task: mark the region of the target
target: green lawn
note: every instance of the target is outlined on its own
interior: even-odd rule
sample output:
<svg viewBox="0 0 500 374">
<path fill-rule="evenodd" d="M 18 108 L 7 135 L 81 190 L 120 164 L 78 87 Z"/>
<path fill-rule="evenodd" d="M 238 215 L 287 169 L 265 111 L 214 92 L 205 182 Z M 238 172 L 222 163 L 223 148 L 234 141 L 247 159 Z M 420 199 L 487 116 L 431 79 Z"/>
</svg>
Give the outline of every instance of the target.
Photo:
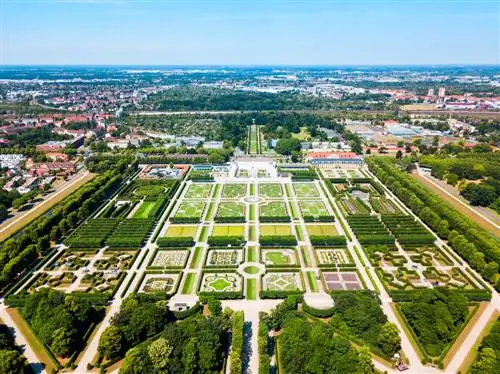
<svg viewBox="0 0 500 374">
<path fill-rule="evenodd" d="M 255 220 L 256 218 L 256 205 L 254 204 L 250 204 L 249 207 L 249 220 Z"/>
<path fill-rule="evenodd" d="M 142 219 L 149 218 L 149 215 L 151 212 L 155 207 L 157 203 L 156 201 L 144 201 L 134 214 L 132 218 L 137 218 Z"/>
<path fill-rule="evenodd" d="M 301 247 L 301 251 L 304 262 L 306 267 L 308 267 L 312 265 L 311 260 L 310 258 L 308 249 L 304 247 Z"/>
<path fill-rule="evenodd" d="M 190 294 L 194 291 L 193 290 L 195 279 L 196 274 L 194 273 L 188 273 L 185 280 L 182 291 L 182 294 Z"/>
<path fill-rule="evenodd" d="M 254 196 L 255 194 L 255 184 L 250 184 L 250 196 Z"/>
<path fill-rule="evenodd" d="M 245 217 L 245 205 L 243 204 L 232 202 L 223 202 L 219 204 L 219 205 L 217 213 L 217 217 Z"/>
<path fill-rule="evenodd" d="M 248 266 L 243 269 L 244 271 L 245 272 L 249 274 L 257 274 L 259 272 L 259 268 L 255 266 Z"/>
<path fill-rule="evenodd" d="M 256 262 L 257 260 L 257 248 L 253 247 L 250 247 L 246 250 L 248 250 L 248 257 L 247 261 L 250 262 Z"/>
<path fill-rule="evenodd" d="M 201 218 L 202 215 L 205 207 L 205 203 L 203 202 L 189 202 L 183 201 L 185 202 L 182 202 L 177 211 L 174 217 L 191 218 Z"/>
<path fill-rule="evenodd" d="M 205 242 L 207 240 L 208 236 L 208 228 L 207 226 L 203 226 L 200 234 L 199 241 L 201 242 Z"/>
<path fill-rule="evenodd" d="M 304 241 L 304 234 L 301 226 L 295 226 L 296 235 L 297 235 L 299 241 Z"/>
<path fill-rule="evenodd" d="M 215 290 L 220 291 L 224 291 L 227 287 L 231 286 L 231 283 L 227 280 L 223 278 L 219 278 L 214 281 L 210 283 L 210 286 L 214 288 Z"/>
<path fill-rule="evenodd" d="M 314 272 L 310 271 L 307 271 L 306 273 L 309 285 L 312 292 L 318 292 L 319 290 L 318 286 Z"/>
<path fill-rule="evenodd" d="M 309 224 L 306 226 L 309 236 L 334 236 L 338 235 L 337 231 L 334 225 L 332 224 L 321 224 L 317 225 Z"/>
<path fill-rule="evenodd" d="M 299 211 L 297 207 L 296 202 L 292 201 L 289 201 L 290 209 L 292 213 L 293 218 L 300 218 L 300 216 Z"/>
<path fill-rule="evenodd" d="M 197 246 L 194 250 L 194 252 L 192 260 L 190 266 L 191 269 L 195 269 L 199 267 L 201 258 L 202 250 L 202 248 L 198 247 Z"/>
<path fill-rule="evenodd" d="M 329 213 L 325 206 L 323 202 L 319 201 L 300 201 L 299 203 L 301 211 L 303 216 L 311 216 L 315 217 L 322 216 L 327 216 L 330 214 Z"/>
<path fill-rule="evenodd" d="M 208 207 L 207 212 L 205 220 L 207 221 L 212 220 L 215 213 L 215 211 L 216 203 L 212 202 L 210 203 L 209 204 L 209 209 Z"/>
<path fill-rule="evenodd" d="M 165 234 L 166 237 L 192 237 L 192 238 L 196 235 L 198 228 L 197 226 L 190 226 L 176 225 L 172 225 L 170 226 L 169 226 Z"/>
<path fill-rule="evenodd" d="M 286 236 L 293 235 L 291 231 L 291 227 L 288 225 L 260 225 L 260 235 L 263 236 Z"/>
<path fill-rule="evenodd" d="M 245 184 L 225 184 L 223 188 L 222 197 L 225 198 L 237 198 L 246 195 L 247 187 Z"/>
<path fill-rule="evenodd" d="M 264 256 L 266 261 L 270 261 L 275 265 L 286 265 L 292 263 L 292 259 L 287 255 L 278 251 L 266 251 Z"/>
<path fill-rule="evenodd" d="M 156 196 L 160 194 L 165 192 L 166 190 L 164 186 L 156 185 L 142 185 L 144 186 L 140 186 L 134 190 L 134 194 L 141 196 L 147 197 L 150 196 Z"/>
<path fill-rule="evenodd" d="M 255 279 L 247 279 L 246 281 L 247 287 L 246 294 L 246 298 L 249 300 L 256 300 L 257 296 L 257 280 Z"/>
<path fill-rule="evenodd" d="M 255 227 L 254 225 L 249 225 L 249 232 L 248 236 L 249 236 L 248 240 L 250 241 L 254 241 L 256 240 L 256 236 Z"/>
<path fill-rule="evenodd" d="M 281 197 L 283 196 L 283 192 L 281 188 L 281 185 L 277 184 L 259 184 L 259 195 L 265 197 L 271 197 L 269 198 L 276 197 Z"/>
<path fill-rule="evenodd" d="M 245 229 L 243 225 L 215 225 L 212 232 L 211 236 L 238 236 L 243 237 L 244 235 L 244 231 Z"/>
<path fill-rule="evenodd" d="M 293 185 L 295 192 L 295 193 L 299 198 L 310 197 L 320 197 L 319 192 L 316 187 L 313 183 L 294 183 Z"/>
<path fill-rule="evenodd" d="M 260 216 L 265 217 L 284 217 L 288 216 L 288 214 L 285 203 L 283 202 L 271 202 L 260 206 Z"/>
<path fill-rule="evenodd" d="M 208 198 L 213 185 L 211 184 L 206 184 L 195 183 L 191 184 L 185 196 L 185 198 L 189 199 L 192 198 Z"/>
</svg>

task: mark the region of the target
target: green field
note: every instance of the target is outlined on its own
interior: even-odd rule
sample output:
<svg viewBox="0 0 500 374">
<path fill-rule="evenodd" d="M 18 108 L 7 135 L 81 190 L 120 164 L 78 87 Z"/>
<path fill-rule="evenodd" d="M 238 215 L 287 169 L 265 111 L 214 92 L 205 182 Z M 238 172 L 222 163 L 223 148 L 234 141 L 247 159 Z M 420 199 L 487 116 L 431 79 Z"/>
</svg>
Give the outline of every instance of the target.
<svg viewBox="0 0 500 374">
<path fill-rule="evenodd" d="M 202 215 L 205 207 L 205 203 L 203 202 L 182 202 L 177 211 L 175 215 L 175 217 L 189 218 L 201 218 Z"/>
<path fill-rule="evenodd" d="M 247 188 L 248 187 L 244 184 L 225 184 L 223 188 L 222 197 L 225 198 L 236 198 L 244 196 L 246 196 Z"/>
<path fill-rule="evenodd" d="M 193 292 L 193 288 L 196 274 L 194 273 L 188 273 L 185 280 L 182 290 L 182 294 L 190 294 Z"/>
<path fill-rule="evenodd" d="M 311 236 L 334 236 L 338 235 L 338 234 L 334 225 L 332 224 L 324 224 L 314 225 L 310 224 L 312 225 L 306 225 L 307 231 L 310 237 Z"/>
<path fill-rule="evenodd" d="M 271 202 L 264 205 L 260 205 L 260 216 L 267 217 L 284 217 L 288 216 L 286 206 L 284 202 Z"/>
<path fill-rule="evenodd" d="M 318 292 L 318 287 L 316 279 L 314 272 L 310 271 L 306 272 L 306 273 L 309 285 L 312 292 Z"/>
<path fill-rule="evenodd" d="M 281 185 L 277 184 L 259 184 L 259 195 L 265 197 L 271 197 L 269 198 L 275 197 L 279 197 L 283 196 L 283 191 L 282 193 Z"/>
<path fill-rule="evenodd" d="M 323 216 L 327 216 L 330 214 L 329 213 L 325 206 L 323 202 L 319 201 L 299 201 L 299 205 L 303 216 L 305 217 L 309 216 L 316 217 Z"/>
<path fill-rule="evenodd" d="M 253 241 L 257 240 L 256 239 L 255 226 L 253 225 L 249 225 L 249 229 L 248 240 Z"/>
<path fill-rule="evenodd" d="M 217 217 L 245 217 L 245 205 L 243 204 L 232 202 L 223 202 L 219 204 L 219 205 L 217 213 Z"/>
<path fill-rule="evenodd" d="M 247 279 L 246 282 L 247 287 L 246 294 L 246 298 L 249 300 L 256 300 L 257 296 L 257 280 L 255 279 Z"/>
<path fill-rule="evenodd" d="M 196 226 L 171 225 L 173 226 L 169 226 L 165 234 L 166 237 L 194 237 L 196 234 L 198 229 L 197 226 Z"/>
<path fill-rule="evenodd" d="M 198 247 L 197 246 L 194 250 L 194 252 L 190 267 L 192 269 L 198 268 L 200 263 L 201 258 L 202 248 Z"/>
<path fill-rule="evenodd" d="M 156 196 L 166 191 L 166 189 L 164 186 L 156 185 L 143 185 L 138 187 L 134 190 L 134 194 L 141 196 L 147 197 L 152 196 Z"/>
<path fill-rule="evenodd" d="M 212 184 L 206 184 L 194 183 L 192 184 L 191 184 L 185 196 L 186 199 L 195 198 L 208 198 L 210 194 L 210 192 L 212 188 Z"/>
<path fill-rule="evenodd" d="M 257 253 L 258 253 L 256 248 L 254 247 L 249 247 L 248 250 L 247 261 L 250 262 L 256 262 L 257 260 Z"/>
<path fill-rule="evenodd" d="M 293 185 L 295 192 L 295 193 L 299 198 L 310 197 L 320 197 L 319 192 L 316 187 L 313 183 L 294 183 Z"/>
<path fill-rule="evenodd" d="M 212 232 L 211 236 L 238 236 L 243 237 L 244 233 L 245 227 L 241 225 L 215 225 Z"/>
<path fill-rule="evenodd" d="M 260 236 L 286 236 L 293 235 L 291 229 L 289 225 L 260 225 Z"/>
<path fill-rule="evenodd" d="M 286 253 L 279 250 L 275 250 L 271 251 L 267 250 L 263 252 L 263 258 L 265 262 L 265 263 L 270 262 L 274 265 L 285 265 L 294 264 L 295 262 L 291 255 Z"/>
<path fill-rule="evenodd" d="M 133 218 L 137 218 L 142 219 L 149 218 L 149 214 L 152 212 L 155 207 L 157 203 L 156 201 L 144 201 L 136 211 L 133 215 L 132 219 Z"/>
</svg>

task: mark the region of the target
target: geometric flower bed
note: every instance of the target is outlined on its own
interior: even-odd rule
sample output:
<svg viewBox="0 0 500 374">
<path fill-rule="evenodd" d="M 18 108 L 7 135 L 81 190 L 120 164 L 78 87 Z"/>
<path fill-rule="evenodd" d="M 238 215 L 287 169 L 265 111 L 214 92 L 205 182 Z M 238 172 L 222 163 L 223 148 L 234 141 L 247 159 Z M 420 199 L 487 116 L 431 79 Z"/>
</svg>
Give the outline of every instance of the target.
<svg viewBox="0 0 500 374">
<path fill-rule="evenodd" d="M 267 265 L 293 265 L 297 264 L 295 250 L 291 249 L 261 249 L 263 262 Z"/>
<path fill-rule="evenodd" d="M 264 290 L 269 291 L 304 291 L 301 278 L 300 273 L 292 272 L 267 272 L 263 277 L 263 286 Z"/>
<path fill-rule="evenodd" d="M 344 249 L 317 249 L 316 252 L 318 263 L 322 265 L 328 265 L 332 264 L 336 265 L 343 264 L 350 264 L 353 262 L 349 258 L 347 251 Z"/>
<path fill-rule="evenodd" d="M 237 292 L 242 290 L 242 277 L 235 273 L 205 273 L 203 276 L 200 288 L 200 292 Z"/>
<path fill-rule="evenodd" d="M 324 203 L 320 201 L 299 201 L 299 205 L 303 216 L 306 217 L 311 217 L 328 216 L 329 214 Z"/>
<path fill-rule="evenodd" d="M 209 195 L 212 188 L 212 184 L 204 184 L 195 183 L 191 184 L 185 196 L 186 199 L 195 198 L 207 198 Z"/>
<path fill-rule="evenodd" d="M 224 184 L 222 195 L 223 198 L 237 198 L 241 196 L 245 196 L 247 191 L 247 185 L 245 184 Z"/>
<path fill-rule="evenodd" d="M 323 272 L 322 274 L 326 285 L 328 290 L 358 290 L 363 288 L 362 284 L 356 272 Z"/>
<path fill-rule="evenodd" d="M 184 250 L 158 250 L 152 261 L 148 267 L 184 267 L 190 251 Z"/>
<path fill-rule="evenodd" d="M 139 292 L 151 293 L 162 292 L 169 294 L 174 292 L 176 288 L 176 285 L 180 277 L 180 274 L 146 274 L 142 283 L 138 291 Z"/>
<path fill-rule="evenodd" d="M 214 250 L 209 250 L 206 262 L 206 266 L 235 266 L 241 263 L 243 259 L 243 250 L 223 249 L 216 249 Z"/>
<path fill-rule="evenodd" d="M 280 184 L 271 183 L 273 184 L 259 184 L 259 195 L 265 197 L 269 198 L 273 198 L 282 197 L 283 195 Z"/>
<path fill-rule="evenodd" d="M 311 197 L 318 197 L 320 196 L 318 191 L 316 187 L 313 183 L 294 183 L 293 185 L 295 192 L 295 193 L 298 198 Z"/>
</svg>

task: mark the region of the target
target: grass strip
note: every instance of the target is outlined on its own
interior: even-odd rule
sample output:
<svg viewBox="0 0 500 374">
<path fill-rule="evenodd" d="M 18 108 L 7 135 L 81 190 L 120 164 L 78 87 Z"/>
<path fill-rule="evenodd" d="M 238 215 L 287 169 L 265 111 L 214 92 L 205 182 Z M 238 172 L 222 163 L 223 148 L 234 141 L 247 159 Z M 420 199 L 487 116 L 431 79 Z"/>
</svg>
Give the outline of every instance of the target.
<svg viewBox="0 0 500 374">
<path fill-rule="evenodd" d="M 185 281 L 183 285 L 182 294 L 191 294 L 193 288 L 196 275 L 195 273 L 188 273 L 186 276 L 186 277 Z"/>
<path fill-rule="evenodd" d="M 249 229 L 248 233 L 249 241 L 255 241 L 256 239 L 256 235 L 255 226 L 253 225 L 249 225 Z"/>
<path fill-rule="evenodd" d="M 301 251 L 306 268 L 307 267 L 311 266 L 311 260 L 308 251 L 306 247 L 301 247 Z"/>
<path fill-rule="evenodd" d="M 312 292 L 318 292 L 319 290 L 318 285 L 316 281 L 315 273 L 312 271 L 307 271 L 306 273 L 309 285 Z"/>
<path fill-rule="evenodd" d="M 249 300 L 256 300 L 257 296 L 257 280 L 255 279 L 247 279 L 246 282 L 246 298 Z"/>
<path fill-rule="evenodd" d="M 194 250 L 193 258 L 191 262 L 190 268 L 193 269 L 195 269 L 199 267 L 199 265 L 201 257 L 202 248 L 198 247 L 197 246 Z"/>
<path fill-rule="evenodd" d="M 257 257 L 257 249 L 254 247 L 249 247 L 248 250 L 248 262 L 256 262 L 258 260 Z"/>
<path fill-rule="evenodd" d="M 199 238 L 199 242 L 206 242 L 208 237 L 208 228 L 207 226 L 203 226 L 201 230 L 200 236 Z"/>
<path fill-rule="evenodd" d="M 256 219 L 256 205 L 254 204 L 250 204 L 249 207 L 249 220 L 253 221 L 254 220 Z"/>
</svg>

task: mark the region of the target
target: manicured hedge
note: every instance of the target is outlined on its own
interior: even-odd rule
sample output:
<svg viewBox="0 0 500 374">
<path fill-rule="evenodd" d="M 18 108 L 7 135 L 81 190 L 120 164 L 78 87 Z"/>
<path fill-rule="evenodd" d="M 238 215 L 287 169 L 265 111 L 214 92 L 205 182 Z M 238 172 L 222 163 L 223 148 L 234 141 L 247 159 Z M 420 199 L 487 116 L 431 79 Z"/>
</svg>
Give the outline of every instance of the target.
<svg viewBox="0 0 500 374">
<path fill-rule="evenodd" d="M 169 218 L 170 222 L 178 224 L 183 223 L 198 223 L 200 222 L 200 218 L 198 217 L 175 217 L 175 216 Z"/>
<path fill-rule="evenodd" d="M 269 330 L 266 323 L 263 320 L 262 315 L 262 311 L 259 315 L 258 343 L 259 361 L 259 374 L 269 374 L 270 370 L 269 342 Z"/>
<path fill-rule="evenodd" d="M 261 299 L 284 299 L 288 297 L 289 296 L 300 296 L 304 294 L 306 292 L 302 291 L 273 291 L 261 290 L 259 294 Z"/>
<path fill-rule="evenodd" d="M 242 223 L 246 221 L 245 217 L 239 216 L 216 216 L 214 219 L 215 222 L 220 223 Z"/>
<path fill-rule="evenodd" d="M 234 312 L 231 318 L 231 341 L 230 364 L 230 374 L 241 374 L 243 369 L 243 359 L 244 337 L 244 317 L 243 312 Z"/>
<path fill-rule="evenodd" d="M 192 237 L 175 237 L 177 238 L 171 237 L 173 238 L 167 237 L 159 237 L 156 243 L 160 248 L 175 247 L 190 247 L 194 245 L 194 241 Z"/>
<path fill-rule="evenodd" d="M 303 216 L 304 221 L 307 222 L 335 222 L 335 217 L 333 216 L 328 215 L 326 216 Z"/>
<path fill-rule="evenodd" d="M 270 222 L 289 222 L 291 221 L 291 217 L 289 216 L 261 216 L 263 215 L 259 216 L 259 220 L 261 223 Z"/>
<path fill-rule="evenodd" d="M 243 297 L 243 293 L 242 291 L 222 292 L 215 292 L 217 291 L 212 292 L 206 291 L 201 291 L 203 292 L 199 292 L 199 296 L 202 297 L 212 297 L 218 299 L 242 299 Z"/>
<path fill-rule="evenodd" d="M 302 304 L 302 306 L 303 310 L 308 313 L 319 318 L 324 318 L 331 317 L 335 311 L 335 307 L 332 307 L 328 309 L 318 309 L 308 305 L 305 301 Z"/>
<path fill-rule="evenodd" d="M 203 307 L 200 303 L 196 303 L 194 306 L 186 310 L 182 311 L 172 311 L 172 313 L 176 319 L 181 320 L 192 316 L 198 314 L 202 311 Z"/>
<path fill-rule="evenodd" d="M 210 246 L 229 246 L 227 245 L 236 246 L 242 246 L 244 243 L 244 238 L 243 238 L 239 236 L 209 236 L 207 242 Z"/>
<path fill-rule="evenodd" d="M 260 236 L 259 241 L 261 246 L 284 246 L 297 245 L 297 241 L 295 237 L 296 236 L 288 235 L 286 236 Z"/>
<path fill-rule="evenodd" d="M 345 246 L 346 244 L 346 238 L 343 236 L 310 236 L 310 241 L 313 246 Z"/>
<path fill-rule="evenodd" d="M 491 300 L 492 294 L 490 290 L 484 289 L 480 289 L 466 290 L 460 289 L 462 290 L 453 290 L 454 293 L 459 293 L 468 298 L 468 300 L 472 302 L 487 301 Z M 415 300 L 415 296 L 422 290 L 390 290 L 389 293 L 394 302 L 411 302 Z"/>
</svg>

